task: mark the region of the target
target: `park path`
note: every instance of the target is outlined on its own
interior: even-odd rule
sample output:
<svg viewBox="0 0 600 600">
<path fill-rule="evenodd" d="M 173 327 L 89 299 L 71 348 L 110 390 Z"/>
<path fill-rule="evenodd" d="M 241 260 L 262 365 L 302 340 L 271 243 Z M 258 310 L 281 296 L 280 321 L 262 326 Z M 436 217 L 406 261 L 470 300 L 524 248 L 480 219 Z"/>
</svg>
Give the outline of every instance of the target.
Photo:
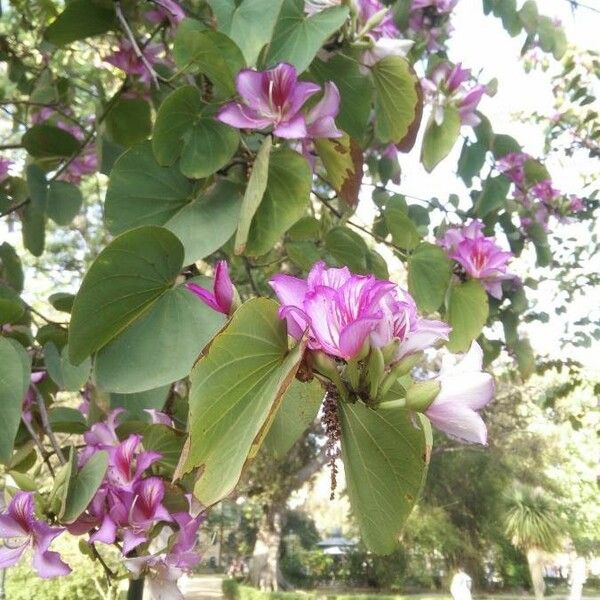
<svg viewBox="0 0 600 600">
<path fill-rule="evenodd" d="M 180 588 L 186 600 L 220 600 L 222 597 L 221 585 L 223 577 L 219 575 L 200 575 L 202 576 L 187 577 L 184 579 L 180 580 Z"/>
</svg>

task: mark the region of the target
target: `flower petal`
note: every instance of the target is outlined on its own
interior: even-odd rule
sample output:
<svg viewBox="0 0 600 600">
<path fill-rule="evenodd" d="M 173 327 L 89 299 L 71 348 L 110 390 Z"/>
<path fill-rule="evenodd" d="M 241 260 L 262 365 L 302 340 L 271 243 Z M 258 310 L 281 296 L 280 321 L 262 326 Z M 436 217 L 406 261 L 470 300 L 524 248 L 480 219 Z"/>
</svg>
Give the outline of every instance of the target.
<svg viewBox="0 0 600 600">
<path fill-rule="evenodd" d="M 71 572 L 71 568 L 63 561 L 57 552 L 49 551 L 42 552 L 36 551 L 33 556 L 32 565 L 40 577 L 45 578 L 49 578 L 67 575 Z"/>
<path fill-rule="evenodd" d="M 468 442 L 479 443 L 483 445 L 487 445 L 487 431 L 485 423 L 479 415 L 474 411 L 467 408 L 449 404 L 438 405 L 434 410 L 434 404 L 427 410 L 426 414 L 434 426 L 439 430 L 451 436 Z"/>
<path fill-rule="evenodd" d="M 230 314 L 233 303 L 234 289 L 229 273 L 228 265 L 226 261 L 222 260 L 217 262 L 214 281 L 214 296 L 219 307 L 224 314 Z"/>
<path fill-rule="evenodd" d="M 307 133 L 304 114 L 299 113 L 287 121 L 282 121 L 274 128 L 273 133 L 280 138 L 289 139 L 298 139 L 307 137 Z"/>
<path fill-rule="evenodd" d="M 0 569 L 4 569 L 9 567 L 17 563 L 29 545 L 29 541 L 25 541 L 24 543 L 16 547 L 0 546 Z"/>
<path fill-rule="evenodd" d="M 246 107 L 239 103 L 235 102 L 230 102 L 222 107 L 217 114 L 215 118 L 220 121 L 236 128 L 245 129 L 263 129 L 269 126 L 274 122 L 270 119 L 260 117 L 253 109 Z"/>
<path fill-rule="evenodd" d="M 204 303 L 215 311 L 222 312 L 218 302 L 214 294 L 208 290 L 199 285 L 195 283 L 187 283 L 186 288 L 192 292 L 200 298 Z"/>
<path fill-rule="evenodd" d="M 247 105 L 253 109 L 258 111 L 269 109 L 267 92 L 268 88 L 268 76 L 266 72 L 257 71 L 252 69 L 242 69 L 238 74 L 236 78 L 236 88 L 239 94 L 244 100 Z"/>
<path fill-rule="evenodd" d="M 374 330 L 377 326 L 379 319 L 375 318 L 364 318 L 355 321 L 343 329 L 340 335 L 339 345 L 341 357 L 347 360 L 351 359 L 358 354 L 369 336 L 370 332 Z"/>
</svg>

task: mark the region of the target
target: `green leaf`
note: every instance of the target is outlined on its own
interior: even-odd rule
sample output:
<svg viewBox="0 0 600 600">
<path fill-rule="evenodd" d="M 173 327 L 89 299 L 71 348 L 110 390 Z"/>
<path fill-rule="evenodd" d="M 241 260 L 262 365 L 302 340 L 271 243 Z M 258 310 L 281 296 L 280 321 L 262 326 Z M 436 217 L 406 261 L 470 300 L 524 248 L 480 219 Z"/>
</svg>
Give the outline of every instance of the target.
<svg viewBox="0 0 600 600">
<path fill-rule="evenodd" d="M 236 94 L 235 79 L 238 72 L 245 67 L 244 58 L 240 50 L 228 36 L 220 32 L 211 30 L 198 31 L 187 28 L 180 28 L 177 32 L 174 42 L 173 57 L 178 68 L 192 73 L 201 73 L 207 76 L 217 88 L 218 94 L 227 97 Z"/>
<path fill-rule="evenodd" d="M 83 197 L 80 189 L 71 183 L 60 181 L 53 181 L 49 183 L 47 202 L 47 215 L 59 225 L 66 226 L 70 224 L 81 209 L 83 202 Z"/>
<path fill-rule="evenodd" d="M 19 293 L 23 291 L 24 275 L 21 261 L 13 246 L 6 242 L 3 242 L 0 246 L 0 278 L 3 280 L 15 290 Z"/>
<path fill-rule="evenodd" d="M 531 345 L 528 339 L 519 339 L 513 344 L 511 349 L 514 353 L 520 373 L 523 379 L 528 379 L 535 371 L 535 356 Z"/>
<path fill-rule="evenodd" d="M 60 128 L 46 124 L 38 124 L 29 129 L 23 136 L 21 142 L 25 149 L 35 158 L 52 159 L 69 157 L 79 150 L 80 144 L 74 136 Z"/>
<path fill-rule="evenodd" d="M 310 426 L 316 417 L 324 397 L 323 387 L 316 380 L 306 383 L 294 380 L 282 399 L 281 404 L 274 417 L 263 442 L 263 447 L 277 460 L 283 459 L 291 448 L 300 437 Z"/>
<path fill-rule="evenodd" d="M 327 81 L 333 81 L 339 89 L 340 95 L 340 109 L 336 119 L 336 124 L 356 140 L 362 141 L 365 135 L 370 118 L 373 93 L 373 84 L 370 78 L 360 72 L 357 61 L 341 54 L 336 53 L 326 62 L 316 58 L 311 65 L 311 71 L 322 85 Z"/>
<path fill-rule="evenodd" d="M 414 122 L 420 115 L 420 97 L 417 88 L 420 84 L 416 75 L 406 60 L 398 56 L 387 56 L 375 64 L 371 69 L 375 90 L 375 132 L 379 140 L 383 143 L 399 143 L 406 137 Z"/>
<path fill-rule="evenodd" d="M 77 366 L 72 365 L 68 358 L 68 345 L 59 351 L 54 343 L 50 342 L 44 348 L 44 360 L 50 376 L 61 390 L 79 392 L 88 379 L 91 367 L 91 359 L 87 359 Z"/>
<path fill-rule="evenodd" d="M 489 310 L 487 293 L 479 281 L 472 279 L 452 287 L 450 292 L 447 315 L 448 322 L 452 329 L 449 339 L 448 348 L 451 352 L 463 352 L 467 351 L 472 341 L 478 337 L 487 320 Z"/>
<path fill-rule="evenodd" d="M 53 431 L 61 433 L 69 433 L 82 434 L 88 430 L 88 424 L 83 414 L 79 410 L 72 408 L 60 406 L 51 408 L 48 412 L 49 421 Z"/>
<path fill-rule="evenodd" d="M 0 421 L 1 425 L 0 446 L 0 462 L 5 464 L 10 460 L 16 435 L 21 419 L 22 404 L 29 384 L 30 372 L 30 366 L 26 358 L 17 348 L 18 344 L 0 336 Z"/>
<path fill-rule="evenodd" d="M 99 351 L 95 363 L 95 376 L 99 385 L 109 392 L 131 393 L 154 389 L 187 376 L 204 348 L 213 336 L 224 324 L 224 316 L 204 305 L 192 292 L 181 286 L 167 291 L 140 317 Z M 153 360 L 157 348 L 160 349 L 160 361 Z"/>
<path fill-rule="evenodd" d="M 458 163 L 458 174 L 468 188 L 472 185 L 472 179 L 479 174 L 485 162 L 487 148 L 480 142 L 472 143 L 465 140 Z"/>
<path fill-rule="evenodd" d="M 312 16 L 307 16 L 304 11 L 304 0 L 284 0 L 279 15 L 267 54 L 266 62 L 271 65 L 284 62 L 294 65 L 299 74 L 306 70 L 325 41 L 343 25 L 348 16 L 348 8 L 343 6 L 327 8 Z"/>
<path fill-rule="evenodd" d="M 532 223 L 527 229 L 527 234 L 532 241 L 534 245 L 536 253 L 536 264 L 541 267 L 548 266 L 552 261 L 552 253 L 549 244 L 547 234 L 543 227 L 538 223 Z"/>
<path fill-rule="evenodd" d="M 114 239 L 96 258 L 85 277 L 74 302 L 69 333 L 69 360 L 77 366 L 94 352 L 101 348 L 150 308 L 154 302 L 171 288 L 182 266 L 184 249 L 180 241 L 168 230 L 152 226 L 145 226 L 127 232 Z"/>
<path fill-rule="evenodd" d="M 262 201 L 252 221 L 248 238 L 246 253 L 252 256 L 259 256 L 267 253 L 273 248 L 287 230 L 304 215 L 309 201 L 312 182 L 312 171 L 306 159 L 298 153 L 288 148 L 283 148 L 274 151 L 271 156 L 268 167 L 268 175 L 266 187 Z"/>
<path fill-rule="evenodd" d="M 403 526 L 419 497 L 425 480 L 432 441 L 431 429 L 426 418 L 420 414 L 399 408 L 374 410 L 357 401 L 353 403 L 342 402 L 338 404 L 341 433 L 342 453 L 348 493 L 353 513 L 357 519 L 362 539 L 369 551 L 379 554 L 389 554 L 396 548 Z"/>
<path fill-rule="evenodd" d="M 510 186 L 510 182 L 508 178 L 503 175 L 499 175 L 495 177 L 488 177 L 483 184 L 483 188 L 477 200 L 475 208 L 476 214 L 482 218 L 495 211 L 505 206 L 508 193 Z"/>
<path fill-rule="evenodd" d="M 235 241 L 235 254 L 242 254 L 245 252 L 252 221 L 263 199 L 268 181 L 272 142 L 271 136 L 267 136 L 263 141 L 255 159 L 252 170 L 243 198 Z"/>
<path fill-rule="evenodd" d="M 27 186 L 30 200 L 25 206 L 22 215 L 22 227 L 23 245 L 35 256 L 40 256 L 43 252 L 45 244 L 45 232 L 47 197 L 47 183 L 45 175 L 42 169 L 37 164 L 31 164 L 26 167 Z"/>
<path fill-rule="evenodd" d="M 162 410 L 165 404 L 170 389 L 170 385 L 166 385 L 158 388 L 148 390 L 141 392 L 128 394 L 112 393 L 110 396 L 110 404 L 111 408 L 121 407 L 125 408 L 130 418 L 135 418 L 142 419 L 146 413 L 143 412 L 149 409 Z"/>
<path fill-rule="evenodd" d="M 353 176 L 355 169 L 350 150 L 350 138 L 346 133 L 341 138 L 331 139 L 323 138 L 319 138 L 314 141 L 315 148 L 326 170 L 329 183 L 339 192 L 346 181 Z"/>
<path fill-rule="evenodd" d="M 422 243 L 416 247 L 408 262 L 408 289 L 422 312 L 429 313 L 436 311 L 443 302 L 452 274 L 452 268 L 451 263 L 446 254 L 440 247 L 427 243 Z"/>
<path fill-rule="evenodd" d="M 545 166 L 535 159 L 530 159 L 525 161 L 524 166 L 525 179 L 527 184 L 534 185 L 543 181 L 550 180 L 551 176 Z"/>
<path fill-rule="evenodd" d="M 518 12 L 521 21 L 528 34 L 536 31 L 539 15 L 537 5 L 534 0 L 526 0 L 521 8 Z"/>
<path fill-rule="evenodd" d="M 110 110 L 106 118 L 105 123 L 108 135 L 113 142 L 122 146 L 128 147 L 147 139 L 152 131 L 151 110 L 150 104 L 145 100 L 141 98 L 126 98 L 120 97 Z"/>
<path fill-rule="evenodd" d="M 519 143 L 511 136 L 503 134 L 495 134 L 492 143 L 492 152 L 495 159 L 501 158 L 507 154 L 512 153 L 518 153 L 523 151 Z"/>
<path fill-rule="evenodd" d="M 335 260 L 341 266 L 346 266 L 354 273 L 364 274 L 368 271 L 367 258 L 368 248 L 363 238 L 357 233 L 345 227 L 338 226 L 331 229 L 327 234 L 325 240 L 325 246 L 327 251 Z"/>
<path fill-rule="evenodd" d="M 444 112 L 444 119 L 441 125 L 437 125 L 431 117 L 424 134 L 421 156 L 421 160 L 426 170 L 430 172 L 450 153 L 460 133 L 461 123 L 459 112 L 453 107 L 447 106 Z"/>
<path fill-rule="evenodd" d="M 0 283 L 0 325 L 8 323 L 13 323 L 19 320 L 25 311 L 25 307 L 18 294 L 12 288 Z"/>
<path fill-rule="evenodd" d="M 58 292 L 49 296 L 48 300 L 53 307 L 54 308 L 59 311 L 69 313 L 71 312 L 73 303 L 74 301 L 75 295 L 68 293 Z"/>
<path fill-rule="evenodd" d="M 248 65 L 255 65 L 261 50 L 271 39 L 273 31 L 283 0 L 245 0 L 241 2 L 235 2 L 231 0 L 208 0 L 218 22 L 218 28 L 234 40 L 242 51 Z"/>
<path fill-rule="evenodd" d="M 172 473 L 175 469 L 181 457 L 186 437 L 184 433 L 178 432 L 170 427 L 160 424 L 152 424 L 145 431 L 143 437 L 143 445 L 145 450 L 158 452 L 161 456 L 157 464 L 167 468 Z"/>
<path fill-rule="evenodd" d="M 277 317 L 278 304 L 270 299 L 256 298 L 245 303 L 236 311 L 226 327 L 213 341 L 207 353 L 194 367 L 191 377 L 189 431 L 188 448 L 184 452 L 178 470 L 180 475 L 199 467 L 199 475 L 194 488 L 194 496 L 205 506 L 210 506 L 230 493 L 237 483 L 254 442 L 260 435 L 265 423 L 272 412 L 276 410 L 283 395 L 293 379 L 304 349 L 303 343 L 289 351 L 285 323 Z"/>
<path fill-rule="evenodd" d="M 184 263 L 188 264 L 207 256 L 222 246 L 235 233 L 241 201 L 239 187 L 228 180 L 218 180 L 215 184 L 199 191 L 182 175 L 176 165 L 169 167 L 159 167 L 148 142 L 129 149 L 116 163 L 111 174 L 105 202 L 105 221 L 110 232 L 116 234 L 140 225 L 163 225 L 177 235 L 184 245 L 185 250 Z"/>
<path fill-rule="evenodd" d="M 286 253 L 291 261 L 301 268 L 308 271 L 315 263 L 322 259 L 322 256 L 319 249 L 314 241 L 299 241 L 295 242 L 288 242 L 284 245 Z"/>
<path fill-rule="evenodd" d="M 384 214 L 386 226 L 391 234 L 393 240 L 396 245 L 407 250 L 411 250 L 419 244 L 420 240 L 420 236 L 414 223 L 404 211 L 396 205 L 391 205 L 385 208 Z"/>
<path fill-rule="evenodd" d="M 70 479 L 67 492 L 64 510 L 61 515 L 61 522 L 67 523 L 71 523 L 77 519 L 85 510 L 93 498 L 102 482 L 106 473 L 108 466 L 108 454 L 104 451 L 100 451 L 93 454 L 79 471 Z"/>
<path fill-rule="evenodd" d="M 92 0 L 71 0 L 65 8 L 48 27 L 45 32 L 44 36 L 48 41 L 57 46 L 63 46 L 75 41 L 102 34 L 112 29 L 115 24 L 115 14 L 112 8 L 102 6 Z"/>
</svg>

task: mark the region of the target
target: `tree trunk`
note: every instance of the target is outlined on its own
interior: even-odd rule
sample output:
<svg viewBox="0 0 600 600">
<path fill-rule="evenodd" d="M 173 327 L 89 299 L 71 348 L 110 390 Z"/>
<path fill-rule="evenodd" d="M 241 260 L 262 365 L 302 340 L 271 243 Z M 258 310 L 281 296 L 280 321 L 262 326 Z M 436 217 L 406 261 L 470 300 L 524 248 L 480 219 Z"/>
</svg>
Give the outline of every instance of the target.
<svg viewBox="0 0 600 600">
<path fill-rule="evenodd" d="M 257 536 L 253 552 L 252 562 L 250 568 L 250 579 L 252 584 L 258 587 L 263 591 L 279 591 L 281 579 L 279 567 L 279 551 L 282 529 L 282 512 L 281 507 L 267 506 Z"/>
<path fill-rule="evenodd" d="M 536 600 L 543 600 L 545 589 L 545 583 L 543 577 L 543 553 L 537 548 L 529 548 L 526 553 L 528 565 L 534 593 Z"/>
</svg>

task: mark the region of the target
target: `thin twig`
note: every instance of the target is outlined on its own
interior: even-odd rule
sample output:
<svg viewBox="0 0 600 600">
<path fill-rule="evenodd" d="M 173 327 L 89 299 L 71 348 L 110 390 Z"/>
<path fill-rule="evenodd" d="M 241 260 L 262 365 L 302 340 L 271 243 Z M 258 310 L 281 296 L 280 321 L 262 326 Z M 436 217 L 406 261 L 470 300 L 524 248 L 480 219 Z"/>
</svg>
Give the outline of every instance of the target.
<svg viewBox="0 0 600 600">
<path fill-rule="evenodd" d="M 246 272 L 252 289 L 255 295 L 259 297 L 262 296 L 260 292 L 253 277 L 251 265 L 247 257 L 243 257 L 243 260 Z"/>
<path fill-rule="evenodd" d="M 29 197 L 27 199 L 1 213 L 0 214 L 0 218 L 7 216 L 15 212 L 30 202 L 30 201 Z"/>
<path fill-rule="evenodd" d="M 17 149 L 23 148 L 23 145 L 20 143 L 11 143 L 13 144 L 7 143 L 9 144 L 0 144 L 0 150 L 4 150 Z"/>
<path fill-rule="evenodd" d="M 47 323 L 50 324 L 56 325 L 65 329 L 68 325 L 68 323 L 63 323 L 55 321 L 47 317 L 38 311 L 32 306 L 23 300 L 21 299 L 22 304 L 31 312 L 39 317 Z"/>
<path fill-rule="evenodd" d="M 115 572 L 110 569 L 97 549 L 94 543 L 90 544 L 94 557 L 99 561 L 103 568 L 109 585 L 110 585 L 112 581 L 116 576 Z"/>
<path fill-rule="evenodd" d="M 116 15 L 132 46 L 137 57 L 148 71 L 156 88 L 159 89 L 160 87 L 157 74 L 145 56 L 138 43 L 123 13 L 120 0 L 115 0 L 115 9 Z"/>
<path fill-rule="evenodd" d="M 66 460 L 58 442 L 50 425 L 48 414 L 43 397 L 36 386 L 31 384 L 35 391 L 36 399 L 42 422 L 44 429 L 57 456 L 61 465 L 66 464 Z"/>
<path fill-rule="evenodd" d="M 35 431 L 30 423 L 26 419 L 23 415 L 22 420 L 25 426 L 33 440 L 40 453 L 43 460 L 47 466 L 50 473 L 53 478 L 56 477 L 52 466 L 49 460 L 49 457 L 44 448 L 41 442 L 38 438 Z"/>
</svg>

